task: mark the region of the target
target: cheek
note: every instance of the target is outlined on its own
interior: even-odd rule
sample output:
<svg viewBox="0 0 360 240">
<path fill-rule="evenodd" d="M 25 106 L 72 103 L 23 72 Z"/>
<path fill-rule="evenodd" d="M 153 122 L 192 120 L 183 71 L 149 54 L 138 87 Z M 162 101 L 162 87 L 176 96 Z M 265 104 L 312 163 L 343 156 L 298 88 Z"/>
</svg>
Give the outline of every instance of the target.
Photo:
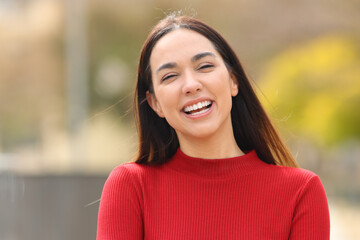
<svg viewBox="0 0 360 240">
<path fill-rule="evenodd" d="M 216 76 L 215 77 L 212 82 L 213 83 L 208 86 L 211 87 L 211 90 L 217 93 L 218 96 L 224 97 L 229 96 L 227 97 L 231 98 L 231 84 L 232 82 L 230 78 L 227 74 L 220 74 Z"/>
<path fill-rule="evenodd" d="M 157 97 L 159 105 L 165 115 L 165 118 L 168 118 L 169 112 L 170 112 L 177 109 L 177 101 L 176 96 L 178 95 L 169 89 L 162 88 L 157 91 Z"/>
<path fill-rule="evenodd" d="M 178 108 L 179 101 L 177 93 L 175 91 L 171 91 L 171 89 L 165 89 L 165 88 L 158 91 L 158 103 L 161 108 L 162 113 L 167 122 L 172 128 L 177 129 L 181 128 L 179 120 L 179 106 Z"/>
</svg>

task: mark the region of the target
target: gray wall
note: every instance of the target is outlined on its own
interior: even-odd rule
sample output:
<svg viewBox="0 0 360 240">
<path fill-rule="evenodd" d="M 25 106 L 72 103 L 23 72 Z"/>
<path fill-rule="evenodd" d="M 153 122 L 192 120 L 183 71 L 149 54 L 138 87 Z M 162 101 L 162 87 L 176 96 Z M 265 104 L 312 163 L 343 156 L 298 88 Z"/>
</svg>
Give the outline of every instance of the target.
<svg viewBox="0 0 360 240">
<path fill-rule="evenodd" d="M 68 240 L 95 239 L 96 235 L 97 213 L 99 205 L 98 199 L 100 199 L 102 188 L 107 176 L 73 175 L 67 175 L 55 176 L 51 175 L 33 176 L 27 176 L 4 172 L 0 174 L 0 240 Z"/>
</svg>

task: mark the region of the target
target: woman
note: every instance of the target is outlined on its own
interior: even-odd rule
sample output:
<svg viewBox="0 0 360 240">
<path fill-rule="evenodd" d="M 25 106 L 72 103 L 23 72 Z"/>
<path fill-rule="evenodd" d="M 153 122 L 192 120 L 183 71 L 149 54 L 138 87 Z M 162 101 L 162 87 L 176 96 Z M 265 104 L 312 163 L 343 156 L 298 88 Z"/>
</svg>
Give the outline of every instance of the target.
<svg viewBox="0 0 360 240">
<path fill-rule="evenodd" d="M 139 153 L 135 162 L 121 165 L 113 170 L 104 186 L 99 210 L 97 239 L 329 239 L 329 215 L 326 195 L 319 178 L 312 172 L 297 168 L 297 164 L 277 134 L 254 92 L 234 52 L 220 34 L 210 27 L 196 19 L 184 16 L 170 16 L 159 22 L 150 33 L 142 49 L 139 65 L 135 101 L 135 111 L 138 125 L 139 141 Z"/>
</svg>

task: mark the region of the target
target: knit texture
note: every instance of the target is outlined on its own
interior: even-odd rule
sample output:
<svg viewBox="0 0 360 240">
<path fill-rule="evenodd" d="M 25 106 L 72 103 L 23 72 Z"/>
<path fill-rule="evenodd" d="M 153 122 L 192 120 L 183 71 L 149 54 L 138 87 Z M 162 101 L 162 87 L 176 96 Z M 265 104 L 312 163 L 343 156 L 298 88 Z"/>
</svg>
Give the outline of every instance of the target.
<svg viewBox="0 0 360 240">
<path fill-rule="evenodd" d="M 319 177 L 310 171 L 302 169 L 271 165 L 260 160 L 254 151 L 238 157 L 223 159 L 205 159 L 195 158 L 185 155 L 179 148 L 175 155 L 166 163 L 159 166 L 150 166 L 133 163 L 126 163 L 115 168 L 109 176 L 104 186 L 99 209 L 97 236 L 97 240 L 134 239 L 154 239 L 158 240 L 187 239 L 281 239 L 329 239 L 330 229 L 328 205 L 325 192 Z"/>
</svg>

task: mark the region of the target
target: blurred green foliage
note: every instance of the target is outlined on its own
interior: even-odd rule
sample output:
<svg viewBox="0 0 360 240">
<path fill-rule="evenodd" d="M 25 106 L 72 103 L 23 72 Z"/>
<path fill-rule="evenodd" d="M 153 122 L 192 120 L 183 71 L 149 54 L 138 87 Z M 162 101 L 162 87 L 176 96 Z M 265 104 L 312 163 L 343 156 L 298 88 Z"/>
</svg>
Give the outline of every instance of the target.
<svg viewBox="0 0 360 240">
<path fill-rule="evenodd" d="M 295 134 L 308 137 L 318 144 L 330 146 L 348 139 L 360 139 L 360 113 L 359 109 L 360 103 L 360 56 L 359 39 L 350 36 L 332 35 L 314 39 L 302 45 L 291 46 L 275 57 L 270 61 L 263 75 L 260 79 L 261 87 L 264 95 L 262 100 L 271 115 L 278 119 L 284 120 L 286 125 L 290 127 Z"/>
<path fill-rule="evenodd" d="M 136 61 L 141 44 L 141 40 L 144 36 L 139 36 L 142 31 L 134 31 L 133 29 L 137 23 L 127 24 L 127 21 L 121 19 L 118 14 L 114 13 L 111 9 L 106 7 L 98 8 L 93 7 L 89 13 L 89 31 L 89 61 L 90 107 L 92 114 L 95 114 L 114 104 L 119 100 L 122 102 L 113 106 L 116 110 L 111 112 L 115 115 L 122 115 L 129 110 L 132 102 L 132 92 L 136 78 Z M 126 61 L 129 69 L 128 72 L 132 73 L 126 76 L 125 86 L 116 96 L 112 95 L 107 96 L 99 94 L 96 89 L 95 79 L 103 61 L 107 61 L 107 59 L 117 59 L 121 61 Z M 128 115 L 125 117 L 129 120 Z"/>
</svg>

